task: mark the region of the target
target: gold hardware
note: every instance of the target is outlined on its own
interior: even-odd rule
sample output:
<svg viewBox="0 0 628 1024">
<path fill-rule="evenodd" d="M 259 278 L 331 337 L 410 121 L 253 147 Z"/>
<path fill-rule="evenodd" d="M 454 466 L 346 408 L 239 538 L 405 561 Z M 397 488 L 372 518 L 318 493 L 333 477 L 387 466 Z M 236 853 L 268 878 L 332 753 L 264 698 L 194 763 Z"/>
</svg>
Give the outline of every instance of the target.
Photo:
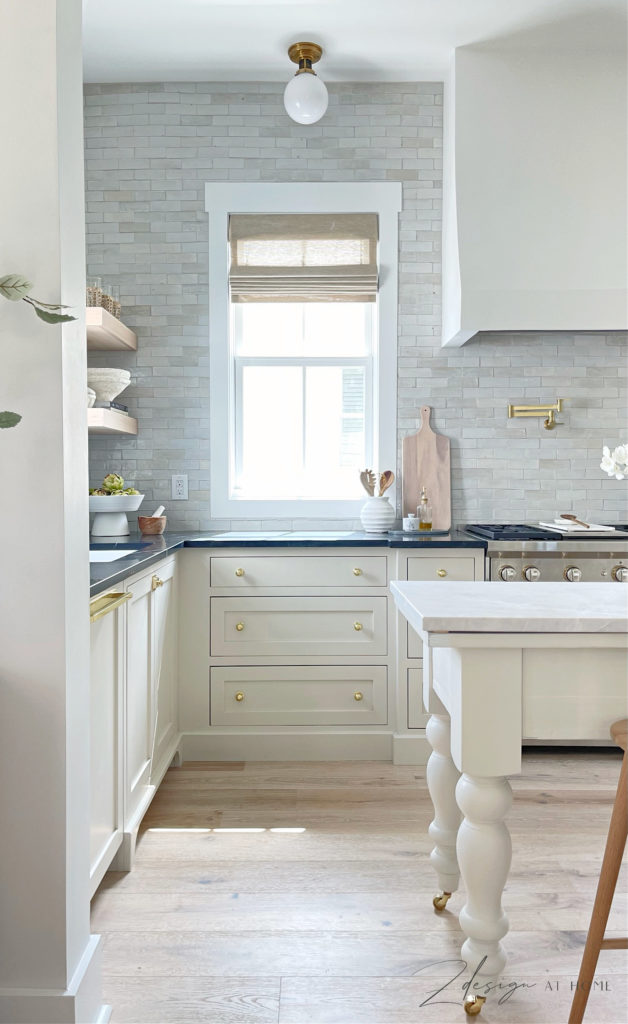
<svg viewBox="0 0 628 1024">
<path fill-rule="evenodd" d="M 361 631 L 363 628 L 362 623 L 361 623 L 357 621 L 353 623 L 353 627 L 355 631 Z"/>
<path fill-rule="evenodd" d="M 242 568 L 236 568 L 235 573 L 236 577 L 243 577 L 245 574 L 245 570 Z"/>
<path fill-rule="evenodd" d="M 447 570 L 441 568 L 437 570 L 437 576 L 441 578 L 445 578 L 447 575 Z"/>
<path fill-rule="evenodd" d="M 240 691 L 238 691 L 235 695 L 235 700 L 238 702 L 242 702 L 244 699 L 244 693 Z"/>
<path fill-rule="evenodd" d="M 508 418 L 533 417 L 545 416 L 543 425 L 548 431 L 553 429 L 560 423 L 556 419 L 556 413 L 562 411 L 562 399 L 558 399 L 554 404 L 528 405 L 518 405 L 508 404 Z"/>
<path fill-rule="evenodd" d="M 312 42 L 298 42 L 289 46 L 288 55 L 290 60 L 299 66 L 298 74 L 304 72 L 314 73 L 312 70 L 312 65 L 321 59 L 323 51 L 321 46 Z"/>
<path fill-rule="evenodd" d="M 451 892 L 443 891 L 435 896 L 432 901 L 434 909 L 440 912 L 445 909 L 448 901 L 451 897 L 452 893 Z"/>
<path fill-rule="evenodd" d="M 486 1001 L 486 997 L 475 995 L 473 996 L 469 996 L 465 999 L 463 1004 L 465 1013 L 470 1016 L 474 1016 L 479 1015 L 483 1006 Z"/>
<path fill-rule="evenodd" d="M 358 577 L 362 575 L 362 570 L 357 567 L 353 569 L 353 572 L 354 576 Z"/>
<path fill-rule="evenodd" d="M 164 581 L 157 575 L 152 575 L 151 588 L 153 591 L 160 587 L 164 586 Z"/>
<path fill-rule="evenodd" d="M 235 627 L 238 632 L 239 632 L 243 631 L 245 627 L 243 622 L 238 622 Z"/>
<path fill-rule="evenodd" d="M 107 594 L 96 598 L 90 602 L 90 622 L 93 622 L 103 617 L 123 604 L 132 598 L 132 593 L 121 593 L 117 592 Z"/>
<path fill-rule="evenodd" d="M 359 702 L 363 700 L 363 696 L 362 692 L 358 691 L 355 691 L 353 697 L 354 695 L 354 700 Z"/>
</svg>

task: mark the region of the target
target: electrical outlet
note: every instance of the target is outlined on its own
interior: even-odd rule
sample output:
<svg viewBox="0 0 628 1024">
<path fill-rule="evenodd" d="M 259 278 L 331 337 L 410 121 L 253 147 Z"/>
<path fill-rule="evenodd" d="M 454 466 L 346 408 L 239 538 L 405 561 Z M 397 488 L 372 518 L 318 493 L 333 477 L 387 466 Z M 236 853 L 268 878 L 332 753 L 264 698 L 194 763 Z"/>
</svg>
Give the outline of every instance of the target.
<svg viewBox="0 0 628 1024">
<path fill-rule="evenodd" d="M 172 500 L 188 500 L 188 474 L 180 474 L 171 476 L 171 496 Z"/>
</svg>

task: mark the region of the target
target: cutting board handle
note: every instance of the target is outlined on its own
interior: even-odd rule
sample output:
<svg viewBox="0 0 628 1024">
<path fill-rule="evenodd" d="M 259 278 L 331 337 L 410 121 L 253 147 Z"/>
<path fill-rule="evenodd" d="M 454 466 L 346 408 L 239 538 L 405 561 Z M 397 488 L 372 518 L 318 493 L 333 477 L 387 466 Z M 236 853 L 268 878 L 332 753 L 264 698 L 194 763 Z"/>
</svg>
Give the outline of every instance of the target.
<svg viewBox="0 0 628 1024">
<path fill-rule="evenodd" d="M 430 423 L 431 407 L 425 406 L 420 408 L 421 418 L 421 425 L 420 429 L 423 430 L 424 429 L 431 430 Z"/>
</svg>

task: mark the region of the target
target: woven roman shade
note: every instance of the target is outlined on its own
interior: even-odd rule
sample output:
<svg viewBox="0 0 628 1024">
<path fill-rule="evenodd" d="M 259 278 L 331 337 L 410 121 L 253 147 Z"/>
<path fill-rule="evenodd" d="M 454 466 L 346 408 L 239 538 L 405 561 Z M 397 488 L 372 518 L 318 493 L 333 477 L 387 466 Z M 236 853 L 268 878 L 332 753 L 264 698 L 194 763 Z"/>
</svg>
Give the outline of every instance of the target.
<svg viewBox="0 0 628 1024">
<path fill-rule="evenodd" d="M 231 214 L 229 222 L 229 239 L 231 252 L 230 279 L 231 301 L 236 302 L 328 302 L 343 301 L 374 302 L 378 287 L 377 256 L 378 223 L 377 214 Z"/>
</svg>

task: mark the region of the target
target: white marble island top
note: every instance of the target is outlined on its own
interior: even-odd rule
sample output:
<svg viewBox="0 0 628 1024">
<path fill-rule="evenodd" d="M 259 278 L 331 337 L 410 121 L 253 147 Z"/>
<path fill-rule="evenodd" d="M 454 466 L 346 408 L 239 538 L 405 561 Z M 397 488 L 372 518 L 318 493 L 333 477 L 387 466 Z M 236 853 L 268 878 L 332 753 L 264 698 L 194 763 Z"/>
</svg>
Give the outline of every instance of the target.
<svg viewBox="0 0 628 1024">
<path fill-rule="evenodd" d="M 391 581 L 390 588 L 398 608 L 417 632 L 425 634 L 434 632 L 511 633 L 624 633 L 628 630 L 628 587 L 621 583 L 526 583 L 468 582 L 419 582 Z"/>
</svg>

